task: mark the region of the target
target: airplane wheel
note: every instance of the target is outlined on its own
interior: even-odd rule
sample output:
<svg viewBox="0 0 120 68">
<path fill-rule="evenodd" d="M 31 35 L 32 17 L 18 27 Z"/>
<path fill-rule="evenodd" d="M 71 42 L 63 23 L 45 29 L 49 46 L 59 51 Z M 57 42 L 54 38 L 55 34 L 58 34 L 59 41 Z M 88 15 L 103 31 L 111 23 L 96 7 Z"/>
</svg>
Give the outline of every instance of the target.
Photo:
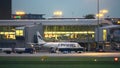
<svg viewBox="0 0 120 68">
<path fill-rule="evenodd" d="M 17 52 L 15 53 L 21 54 L 24 52 Z"/>
<path fill-rule="evenodd" d="M 8 54 L 11 54 L 11 51 L 7 51 L 4 53 Z"/>
<path fill-rule="evenodd" d="M 67 54 L 69 52 L 67 51 L 63 51 L 63 54 Z"/>
<path fill-rule="evenodd" d="M 55 53 L 55 50 L 52 46 L 50 49 L 50 53 Z"/>
<path fill-rule="evenodd" d="M 76 52 L 79 53 L 83 53 L 80 51 Z"/>
</svg>

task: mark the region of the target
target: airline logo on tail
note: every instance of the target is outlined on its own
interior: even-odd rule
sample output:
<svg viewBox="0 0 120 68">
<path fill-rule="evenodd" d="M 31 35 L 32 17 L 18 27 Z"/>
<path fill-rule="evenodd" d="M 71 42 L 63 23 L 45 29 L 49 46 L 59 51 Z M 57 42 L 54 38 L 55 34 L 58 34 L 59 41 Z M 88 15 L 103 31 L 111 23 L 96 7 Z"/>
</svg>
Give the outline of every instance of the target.
<svg viewBox="0 0 120 68">
<path fill-rule="evenodd" d="M 44 44 L 45 42 L 39 32 L 38 30 L 37 32 L 37 36 L 38 44 Z"/>
</svg>

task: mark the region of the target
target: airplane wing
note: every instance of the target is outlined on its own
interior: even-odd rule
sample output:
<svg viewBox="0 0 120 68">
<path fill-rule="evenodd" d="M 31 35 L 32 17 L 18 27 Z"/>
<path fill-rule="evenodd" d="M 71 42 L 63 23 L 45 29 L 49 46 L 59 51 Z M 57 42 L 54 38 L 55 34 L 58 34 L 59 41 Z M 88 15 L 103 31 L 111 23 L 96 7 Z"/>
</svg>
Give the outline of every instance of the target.
<svg viewBox="0 0 120 68">
<path fill-rule="evenodd" d="M 26 44 L 33 46 L 31 47 L 36 46 L 42 46 L 46 43 L 28 43 Z"/>
</svg>

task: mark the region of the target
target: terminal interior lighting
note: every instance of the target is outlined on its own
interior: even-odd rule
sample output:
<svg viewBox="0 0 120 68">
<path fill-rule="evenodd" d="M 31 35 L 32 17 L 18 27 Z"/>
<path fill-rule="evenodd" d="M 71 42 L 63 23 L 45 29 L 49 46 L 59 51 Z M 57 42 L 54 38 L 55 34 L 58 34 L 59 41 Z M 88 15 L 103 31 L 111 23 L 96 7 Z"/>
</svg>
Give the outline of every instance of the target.
<svg viewBox="0 0 120 68">
<path fill-rule="evenodd" d="M 117 24 L 120 24 L 120 21 L 118 21 Z"/>
</svg>

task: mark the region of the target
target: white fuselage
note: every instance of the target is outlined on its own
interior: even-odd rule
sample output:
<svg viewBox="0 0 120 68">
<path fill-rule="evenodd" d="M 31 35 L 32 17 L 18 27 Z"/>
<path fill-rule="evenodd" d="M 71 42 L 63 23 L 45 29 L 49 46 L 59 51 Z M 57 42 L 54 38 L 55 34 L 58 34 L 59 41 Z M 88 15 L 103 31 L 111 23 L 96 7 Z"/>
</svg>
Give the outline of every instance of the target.
<svg viewBox="0 0 120 68">
<path fill-rule="evenodd" d="M 77 43 L 73 42 L 50 42 L 46 43 L 42 46 L 50 48 L 52 47 L 55 48 L 81 48 L 79 47 L 83 48 Z"/>
</svg>

